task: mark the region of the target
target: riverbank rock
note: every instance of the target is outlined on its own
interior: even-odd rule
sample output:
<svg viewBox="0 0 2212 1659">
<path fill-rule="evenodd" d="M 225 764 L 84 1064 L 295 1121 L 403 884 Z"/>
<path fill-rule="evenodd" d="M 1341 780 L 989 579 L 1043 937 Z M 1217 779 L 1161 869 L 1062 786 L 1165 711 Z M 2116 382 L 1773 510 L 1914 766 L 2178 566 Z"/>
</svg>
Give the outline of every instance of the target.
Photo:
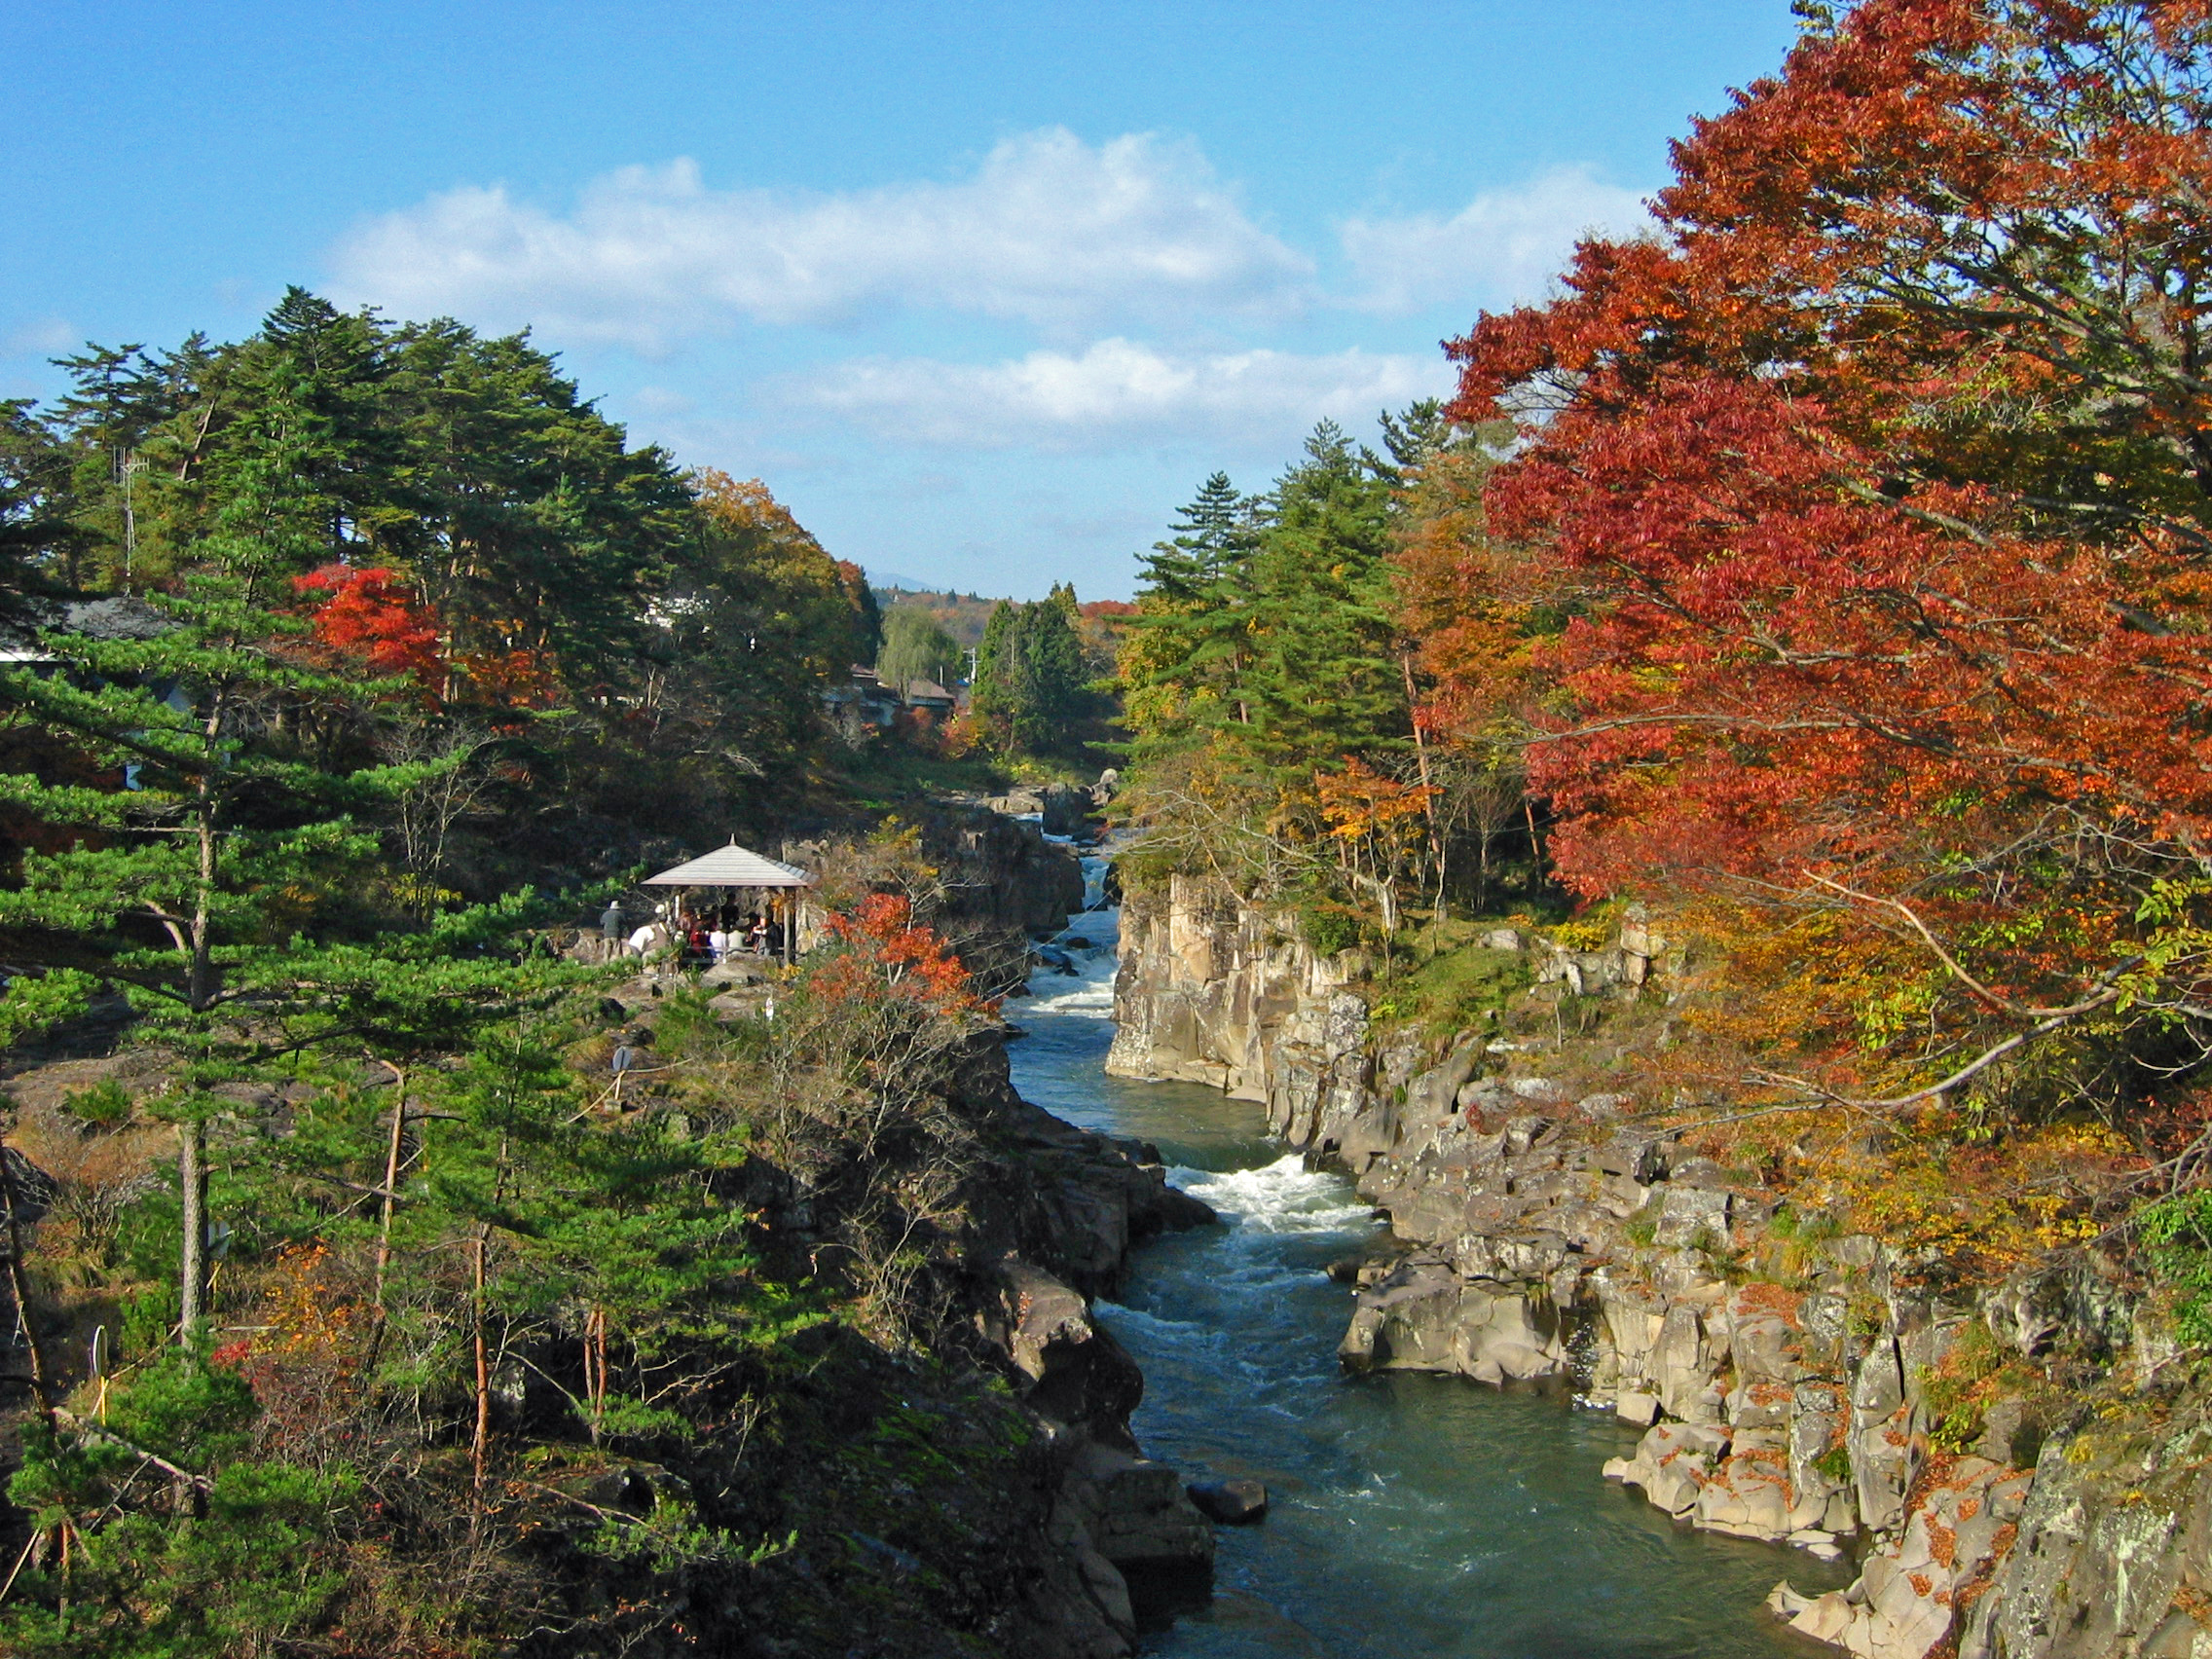
<svg viewBox="0 0 2212 1659">
<path fill-rule="evenodd" d="M 1254 1524 L 1264 1518 L 1270 1504 L 1264 1483 L 1249 1479 L 1235 1479 L 1223 1482 L 1193 1484 L 1186 1490 L 1194 1504 L 1212 1521 L 1227 1525 Z"/>
<path fill-rule="evenodd" d="M 1177 1471 L 1124 1449 L 1091 1443 L 1069 1457 L 1050 1525 L 1052 1532 L 1083 1565 L 1086 1585 L 1100 1612 L 1128 1637 L 1173 1613 L 1202 1604 L 1210 1593 L 1215 1545 L 1211 1526 L 1186 1493 Z"/>
<path fill-rule="evenodd" d="M 1525 1291 L 1493 1281 L 1468 1283 L 1445 1263 L 1415 1261 L 1358 1293 L 1353 1319 L 1340 1346 L 1340 1359 L 1349 1370 L 1408 1369 L 1456 1372 L 1494 1385 L 1557 1374 L 1567 1365 L 1556 1315 L 1546 1303 Z"/>
<path fill-rule="evenodd" d="M 960 1061 L 959 1088 L 963 1096 L 984 1109 L 997 1159 L 978 1178 L 994 1182 L 985 1209 L 998 1225 L 977 1243 L 980 1253 L 1051 1264 L 1054 1272 L 1087 1297 L 1109 1295 L 1120 1286 L 1130 1248 L 1163 1233 L 1213 1224 L 1216 1218 L 1209 1205 L 1170 1185 L 1157 1148 L 1078 1128 L 1023 1099 L 1013 1087 L 1003 1031 L 982 1032 Z"/>
<path fill-rule="evenodd" d="M 1202 881 L 1183 878 L 1130 899 L 1124 913 L 1114 1071 L 1212 1084 L 1265 1103 L 1271 1127 L 1310 1157 L 1339 1162 L 1390 1224 L 1391 1240 L 1331 1270 L 1356 1289 L 1340 1355 L 1347 1369 L 1423 1369 L 1501 1382 L 1559 1375 L 1642 1435 L 1604 1470 L 1687 1525 L 1862 1564 L 1850 1587 L 1810 1596 L 1780 1586 L 1771 1604 L 1794 1631 L 1872 1659 L 2208 1659 L 2212 1654 L 2212 1403 L 2127 1265 L 2104 1247 L 2053 1248 L 1988 1282 L 1985 1264 L 1839 1232 L 1817 1210 L 1776 1226 L 1777 1199 L 1756 1169 L 1728 1169 L 1638 1116 L 1640 1103 L 1618 1092 L 1579 1092 L 1567 1079 L 1617 1067 L 1617 1057 L 1521 1031 L 1463 1031 L 1446 1041 L 1372 1022 L 1365 964 L 1357 953 L 1319 957 L 1278 917 Z M 1667 1000 L 1689 956 L 1633 908 L 1602 949 L 1567 949 L 1520 928 L 1492 929 L 1483 945 L 1519 954 L 1543 995 L 1647 1004 Z M 1960 1376 L 1983 1379 L 1962 1404 Z"/>
<path fill-rule="evenodd" d="M 1870 1556 L 1861 1576 L 1850 1588 L 1814 1598 L 1799 1596 L 1787 1582 L 1777 1587 L 1768 1604 L 1799 1633 L 1845 1648 L 1862 1659 L 1921 1659 L 1951 1634 L 1957 1614 L 1986 1592 L 1994 1567 L 2015 1542 L 2030 1475 L 1970 1456 L 1938 1460 L 1896 1545 Z"/>
</svg>

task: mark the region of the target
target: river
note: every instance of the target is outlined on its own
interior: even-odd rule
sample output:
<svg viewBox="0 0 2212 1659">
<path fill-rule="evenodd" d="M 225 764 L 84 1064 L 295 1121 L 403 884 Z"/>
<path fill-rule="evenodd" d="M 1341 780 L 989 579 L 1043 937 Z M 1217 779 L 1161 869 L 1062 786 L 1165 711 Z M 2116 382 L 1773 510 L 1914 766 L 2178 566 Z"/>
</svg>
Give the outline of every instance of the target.
<svg viewBox="0 0 2212 1659">
<path fill-rule="evenodd" d="M 1310 1172 L 1267 1134 L 1260 1107 L 1199 1087 L 1107 1078 L 1118 915 L 1097 909 L 1070 919 L 1076 977 L 1045 969 L 1008 1014 L 1027 1034 L 1012 1048 L 1014 1081 L 1025 1097 L 1083 1126 L 1157 1143 L 1179 1184 L 1216 1207 L 1224 1224 L 1144 1246 L 1119 1303 L 1101 1304 L 1097 1314 L 1143 1366 L 1147 1393 L 1133 1424 L 1146 1450 L 1197 1479 L 1253 1476 L 1267 1483 L 1272 1509 L 1260 1526 L 1221 1530 L 1214 1603 L 1150 1638 L 1145 1651 L 1178 1659 L 1810 1659 L 1824 1650 L 1781 1630 L 1759 1604 L 1785 1575 L 1808 1592 L 1842 1585 L 1850 1574 L 1792 1550 L 1690 1531 L 1599 1475 L 1601 1462 L 1633 1447 L 1636 1432 L 1558 1392 L 1497 1391 L 1461 1379 L 1405 1374 L 1346 1378 L 1334 1352 L 1349 1316 L 1349 1294 L 1323 1270 L 1372 1236 L 1378 1226 L 1342 1175 Z"/>
</svg>

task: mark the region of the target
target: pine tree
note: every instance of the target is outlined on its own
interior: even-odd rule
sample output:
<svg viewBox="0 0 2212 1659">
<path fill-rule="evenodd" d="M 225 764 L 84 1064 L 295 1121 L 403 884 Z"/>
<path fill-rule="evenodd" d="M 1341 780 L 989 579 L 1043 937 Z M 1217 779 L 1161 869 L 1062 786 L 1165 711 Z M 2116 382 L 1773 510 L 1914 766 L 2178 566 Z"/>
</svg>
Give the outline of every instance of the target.
<svg viewBox="0 0 2212 1659">
<path fill-rule="evenodd" d="M 1074 741 L 1073 725 L 1086 712 L 1087 686 L 1079 633 L 1080 611 L 1072 586 L 1056 585 L 1046 600 L 1019 604 L 1001 601 L 988 620 L 979 649 L 971 709 L 1008 753 L 1042 755 L 1066 751 Z"/>
<path fill-rule="evenodd" d="M 1137 734 L 1136 758 L 1174 749 L 1230 720 L 1249 723 L 1250 706 L 1242 687 L 1248 629 L 1246 576 L 1262 524 L 1260 500 L 1238 495 L 1227 474 L 1216 471 L 1180 514 L 1170 537 L 1140 558 L 1143 587 L 1118 661 L 1125 703 L 1124 720 Z"/>
<path fill-rule="evenodd" d="M 0 1035 L 11 1039 L 85 1011 L 103 980 L 120 984 L 140 1020 L 140 1037 L 176 1057 L 164 1111 L 178 1124 L 181 1217 L 178 1321 L 188 1343 L 205 1308 L 209 1123 L 237 1112 L 236 1086 L 266 1079 L 314 1048 L 433 1047 L 464 1034 L 470 1013 L 500 1005 L 509 994 L 498 967 L 462 954 L 483 949 L 500 912 L 452 919 L 426 937 L 384 933 L 356 898 L 377 867 L 379 838 L 352 814 L 376 807 L 451 760 L 393 767 L 329 765 L 304 741 L 312 711 L 348 708 L 387 687 L 322 674 L 300 663 L 301 622 L 268 608 L 270 592 L 314 532 L 313 498 L 280 455 L 240 461 L 227 475 L 231 495 L 186 593 L 140 602 L 162 621 L 147 639 L 47 635 L 47 661 L 0 675 L 0 689 L 18 727 L 39 732 L 75 762 L 64 771 L 0 777 L 0 800 L 36 826 L 41 851 L 25 851 L 16 886 L 0 891 L 0 918 L 16 960 L 48 972 L 17 978 L 0 1001 Z"/>
<path fill-rule="evenodd" d="M 1386 558 L 1395 469 L 1354 446 L 1336 424 L 1324 421 L 1308 440 L 1305 456 L 1261 501 L 1238 500 L 1225 476 L 1215 474 L 1180 518 L 1176 536 L 1155 548 L 1121 659 L 1132 761 L 1139 767 L 1203 752 L 1209 771 L 1274 793 L 1309 787 L 1311 773 L 1346 755 L 1383 752 L 1405 740 L 1409 719 L 1398 662 Z M 1419 405 L 1387 437 L 1403 441 L 1422 424 Z"/>
<path fill-rule="evenodd" d="M 1000 600 L 990 613 L 978 647 L 971 693 L 971 713 L 1001 747 L 1009 743 L 1016 706 L 1017 648 L 1015 640 L 1016 608 L 1013 601 Z"/>
<path fill-rule="evenodd" d="M 1303 780 L 1345 756 L 1370 756 L 1401 746 L 1409 730 L 1409 711 L 1393 645 L 1397 633 L 1387 556 L 1392 479 L 1355 450 L 1334 423 L 1323 422 L 1308 441 L 1306 459 L 1279 480 L 1271 499 L 1271 520 L 1243 572 L 1248 660 L 1239 679 L 1248 711 L 1239 745 L 1252 763 L 1288 784 Z"/>
</svg>

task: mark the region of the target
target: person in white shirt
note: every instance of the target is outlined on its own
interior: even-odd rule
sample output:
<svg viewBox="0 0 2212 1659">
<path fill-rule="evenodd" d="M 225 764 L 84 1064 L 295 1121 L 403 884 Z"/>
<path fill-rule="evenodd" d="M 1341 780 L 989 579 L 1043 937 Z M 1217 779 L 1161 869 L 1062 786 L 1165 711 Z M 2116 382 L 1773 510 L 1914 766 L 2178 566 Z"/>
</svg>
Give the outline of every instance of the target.
<svg viewBox="0 0 2212 1659">
<path fill-rule="evenodd" d="M 655 924 L 647 924 L 640 927 L 631 935 L 628 941 L 629 947 L 633 952 L 641 957 L 647 955 L 655 942 L 657 930 Z"/>
<path fill-rule="evenodd" d="M 713 962 L 720 963 L 730 948 L 730 938 L 728 932 L 719 923 L 708 933 L 708 942 L 710 955 Z"/>
</svg>

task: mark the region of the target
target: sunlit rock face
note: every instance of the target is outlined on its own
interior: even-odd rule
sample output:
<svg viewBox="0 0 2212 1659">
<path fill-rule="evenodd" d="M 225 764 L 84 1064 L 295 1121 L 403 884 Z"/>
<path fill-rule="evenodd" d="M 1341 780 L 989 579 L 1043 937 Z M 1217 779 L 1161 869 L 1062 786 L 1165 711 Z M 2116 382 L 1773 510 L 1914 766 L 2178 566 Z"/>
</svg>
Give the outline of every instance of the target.
<svg viewBox="0 0 2212 1659">
<path fill-rule="evenodd" d="M 1773 1193 L 1635 1122 L 1633 1103 L 1535 1076 L 1519 1047 L 1464 1034 L 1441 1043 L 1370 1028 L 1365 960 L 1315 953 L 1287 924 L 1205 882 L 1181 879 L 1127 901 L 1116 995 L 1118 1074 L 1203 1083 L 1266 1103 L 1271 1128 L 1311 1158 L 1343 1165 L 1391 1225 L 1389 1245 L 1363 1264 L 1340 1357 L 1349 1369 L 1451 1372 L 1498 1386 L 1556 1382 L 1647 1430 L 1635 1452 L 1604 1469 L 1687 1526 L 1862 1561 L 1853 1585 L 1813 1598 L 1779 1585 L 1769 1606 L 1795 1631 L 1867 1659 L 2212 1656 L 2212 1433 L 2119 1265 L 2094 1249 L 2051 1251 L 1996 1285 L 1947 1285 L 1937 1264 L 1902 1255 L 1878 1236 L 1779 1236 Z M 1671 947 L 1634 919 L 1603 951 L 1567 951 L 1510 930 L 1485 945 L 1526 952 L 1531 978 L 1584 995 L 1665 990 Z M 1963 1431 L 1931 1395 L 1931 1380 L 1970 1339 L 2064 1380 L 2034 1398 L 1998 1393 Z"/>
</svg>

